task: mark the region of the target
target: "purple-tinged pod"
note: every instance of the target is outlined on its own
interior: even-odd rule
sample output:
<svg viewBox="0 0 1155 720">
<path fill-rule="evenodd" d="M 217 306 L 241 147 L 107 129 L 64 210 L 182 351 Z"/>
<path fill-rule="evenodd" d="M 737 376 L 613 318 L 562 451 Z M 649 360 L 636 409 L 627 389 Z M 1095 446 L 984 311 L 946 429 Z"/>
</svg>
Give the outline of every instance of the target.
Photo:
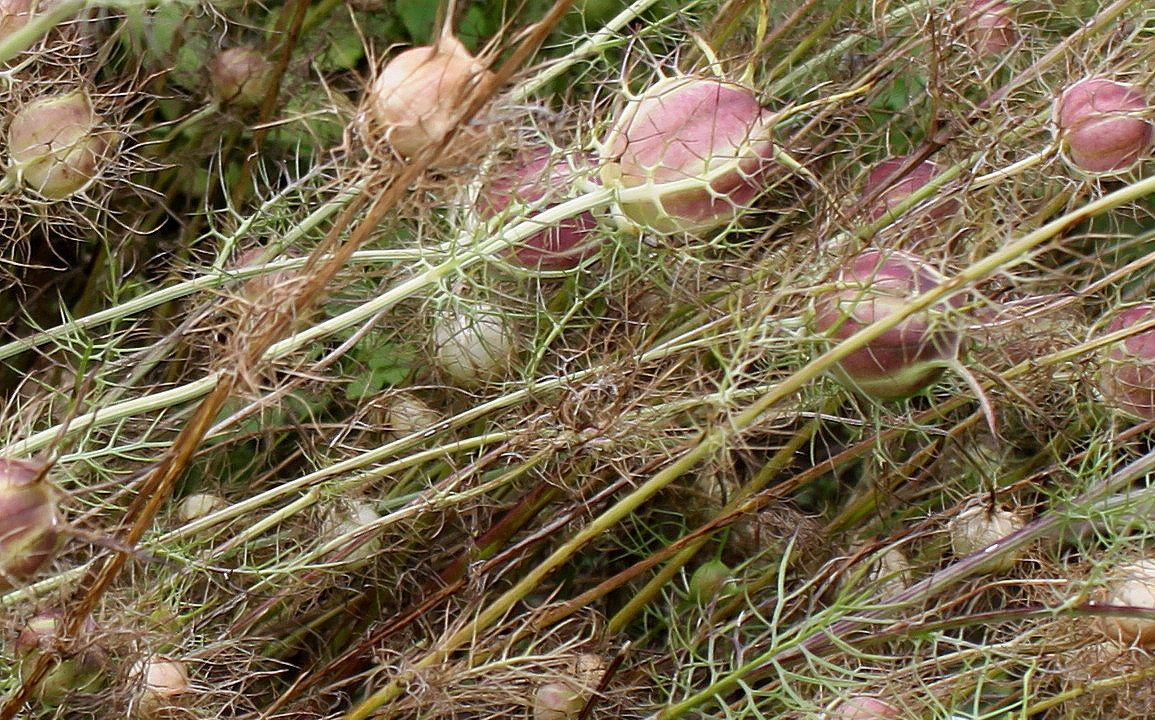
<svg viewBox="0 0 1155 720">
<path fill-rule="evenodd" d="M 514 204 L 539 205 L 539 211 L 555 206 L 573 195 L 573 176 L 581 167 L 574 167 L 563 158 L 556 158 L 546 148 L 499 169 L 500 176 L 482 190 L 478 203 L 478 211 L 485 219 L 497 216 Z M 604 235 L 598 231 L 596 219 L 591 212 L 586 211 L 540 230 L 510 248 L 507 257 L 509 261 L 529 269 L 560 270 L 571 269 L 598 252 L 603 243 Z M 579 165 L 592 166 L 593 158 L 583 153 L 578 159 Z"/>
<path fill-rule="evenodd" d="M 234 105 L 244 107 L 256 107 L 260 105 L 271 88 L 275 74 L 275 65 L 258 50 L 250 46 L 240 46 L 223 50 L 214 58 L 210 68 L 211 87 L 214 98 L 223 105 Z"/>
<path fill-rule="evenodd" d="M 962 28 L 968 45 L 976 52 L 983 55 L 992 56 L 1002 55 L 1018 43 L 1021 38 L 1011 6 L 1003 0 L 969 0 L 963 10 Z"/>
<path fill-rule="evenodd" d="M 922 161 L 900 175 L 895 175 L 908 163 L 907 155 L 885 159 L 874 167 L 868 175 L 862 191 L 862 199 L 873 198 L 869 207 L 869 218 L 874 220 L 898 206 L 943 171 L 932 161 Z M 931 198 L 924 201 L 919 210 L 914 210 L 922 221 L 921 226 L 938 227 L 958 212 L 959 202 L 952 198 Z"/>
<path fill-rule="evenodd" d="M 44 464 L 38 461 L 0 458 L 0 591 L 9 589 L 35 575 L 52 557 L 60 545 L 61 535 L 61 520 L 59 516 L 57 492 L 43 479 Z"/>
<path fill-rule="evenodd" d="M 1155 420 L 1155 327 L 1136 333 L 1103 349 L 1097 380 L 1098 387 L 1104 401 L 1112 407 L 1141 420 Z M 1142 303 L 1121 309 L 1113 315 L 1104 331 L 1109 334 L 1155 321 L 1155 303 Z"/>
<path fill-rule="evenodd" d="M 1094 77 L 1079 81 L 1063 90 L 1055 102 L 1054 119 L 1063 152 L 1069 163 L 1079 170 L 1091 173 L 1120 173 L 1131 169 L 1147 154 L 1155 137 L 1151 105 L 1147 97 L 1135 87 L 1101 77 Z"/>
<path fill-rule="evenodd" d="M 731 223 L 764 191 L 768 171 L 772 166 L 773 144 L 771 140 L 773 114 L 763 107 L 751 90 L 740 85 L 715 79 L 679 76 L 662 79 L 625 106 L 602 144 L 602 177 L 607 186 L 629 191 L 630 198 L 619 203 L 626 220 L 657 233 L 703 233 Z"/>
<path fill-rule="evenodd" d="M 884 333 L 842 359 L 836 366 L 835 374 L 847 385 L 869 396 L 883 400 L 901 399 L 917 393 L 934 383 L 948 364 L 957 361 L 962 339 L 948 316 L 963 304 L 964 296 L 956 295 L 926 310 L 912 314 Z M 836 342 L 845 340 L 874 322 L 891 316 L 910 300 L 940 284 L 945 278 L 924 259 L 902 252 L 871 249 L 851 259 L 831 276 L 828 285 L 815 300 L 814 330 Z"/>
</svg>

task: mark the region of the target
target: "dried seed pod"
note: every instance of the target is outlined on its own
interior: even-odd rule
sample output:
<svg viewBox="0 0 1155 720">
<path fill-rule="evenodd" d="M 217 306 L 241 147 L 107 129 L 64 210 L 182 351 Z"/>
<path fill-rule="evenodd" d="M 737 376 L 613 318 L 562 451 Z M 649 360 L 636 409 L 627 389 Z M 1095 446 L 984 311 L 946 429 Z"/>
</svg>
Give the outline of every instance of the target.
<svg viewBox="0 0 1155 720">
<path fill-rule="evenodd" d="M 992 508 L 984 504 L 973 505 L 965 509 L 950 521 L 947 528 L 953 554 L 961 558 L 986 548 L 1024 527 L 1026 522 L 1022 516 L 1012 511 L 1001 508 Z M 1001 552 L 997 561 L 989 566 L 990 572 L 1005 572 L 1014 567 L 1021 557 L 1020 553 Z"/>
<path fill-rule="evenodd" d="M 944 316 L 964 303 L 964 297 L 956 295 L 935 305 L 931 309 L 913 314 L 897 325 L 842 359 L 836 367 L 836 375 L 847 385 L 872 397 L 885 400 L 905 398 L 926 388 L 936 380 L 949 362 L 957 360 L 961 342 L 959 333 L 952 329 Z M 893 314 L 911 299 L 941 283 L 944 277 L 921 257 L 896 251 L 868 250 L 853 258 L 832 275 L 829 288 L 816 297 L 814 323 L 815 331 L 837 341 L 845 340 L 870 324 Z"/>
<path fill-rule="evenodd" d="M 631 191 L 631 199 L 620 202 L 621 211 L 630 222 L 658 233 L 702 233 L 733 222 L 763 192 L 768 171 L 773 165 L 772 114 L 762 107 L 751 90 L 740 85 L 709 78 L 678 76 L 660 80 L 624 107 L 601 146 L 603 181 L 609 186 Z"/>
<path fill-rule="evenodd" d="M 64 94 L 41 98 L 27 103 L 16 112 L 9 126 L 7 138 L 10 163 L 9 171 L 23 184 L 48 199 L 62 199 L 81 191 L 90 184 L 99 173 L 110 149 L 112 133 L 99 129 L 101 119 L 94 114 L 90 100 L 84 92 L 78 90 Z"/>
<path fill-rule="evenodd" d="M 214 58 L 210 67 L 211 88 L 214 99 L 223 105 L 234 105 L 246 107 L 256 107 L 260 105 L 271 88 L 275 73 L 275 65 L 258 50 L 250 46 L 240 46 L 223 50 Z"/>
<path fill-rule="evenodd" d="M 401 392 L 392 394 L 385 402 L 383 422 L 385 430 L 393 437 L 404 437 L 438 425 L 443 419 L 442 415 L 417 396 L 410 393 Z"/>
<path fill-rule="evenodd" d="M 1112 569 L 1109 574 L 1104 591 L 1096 601 L 1109 605 L 1132 607 L 1155 610 L 1155 559 L 1142 559 L 1133 563 Z M 1133 616 L 1118 615 L 1101 617 L 1096 620 L 1098 629 L 1111 639 L 1125 645 L 1136 645 L 1147 648 L 1155 648 L 1155 619 Z"/>
<path fill-rule="evenodd" d="M 1081 80 L 1062 91 L 1054 104 L 1054 120 L 1066 159 L 1077 169 L 1091 173 L 1119 173 L 1133 168 L 1149 150 L 1155 137 L 1151 106 L 1146 96 L 1134 87 L 1102 77 L 1093 77 Z"/>
<path fill-rule="evenodd" d="M 44 464 L 38 461 L 6 459 L 0 458 L 0 590 L 5 590 L 31 577 L 49 561 L 59 546 L 61 537 L 57 493 L 43 478 Z"/>
<path fill-rule="evenodd" d="M 65 650 L 74 650 L 59 658 L 52 664 L 35 689 L 34 694 L 43 703 L 56 706 L 69 694 L 75 692 L 92 692 L 100 689 L 106 680 L 107 666 L 105 653 L 90 639 L 97 633 L 97 626 L 91 618 L 86 618 L 81 630 L 85 637 L 73 642 L 71 647 L 59 636 L 60 624 L 63 614 L 57 611 L 36 615 L 22 627 L 15 642 L 15 647 L 21 678 L 27 677 L 44 653 Z"/>
<path fill-rule="evenodd" d="M 410 48 L 397 55 L 383 68 L 371 87 L 368 99 L 368 114 L 400 156 L 411 157 L 442 142 L 451 129 L 472 87 L 493 75 L 466 48 L 460 41 L 451 36 L 442 36 L 435 45 Z M 443 156 L 443 161 L 458 165 L 479 150 L 479 135 L 464 127 L 458 136 L 459 142 L 449 157 Z"/>
<path fill-rule="evenodd" d="M 1134 334 L 1105 348 L 1102 352 L 1097 384 L 1104 401 L 1113 408 L 1142 420 L 1155 420 L 1155 327 Z M 1143 303 L 1123 308 L 1115 313 L 1105 329 L 1108 334 L 1155 321 L 1155 304 Z"/>
<path fill-rule="evenodd" d="M 547 147 L 541 149 L 500 169 L 497 179 L 483 189 L 478 202 L 479 214 L 485 218 L 495 217 L 514 203 L 539 205 L 542 210 L 553 207 L 573 194 L 573 176 L 592 165 L 593 158 L 585 154 L 574 158 L 572 163 L 565 158 L 555 158 Z M 509 260 L 523 267 L 550 270 L 562 270 L 574 268 L 583 260 L 599 252 L 604 236 L 597 231 L 597 219 L 587 211 L 545 228 L 511 247 L 507 255 Z"/>
</svg>

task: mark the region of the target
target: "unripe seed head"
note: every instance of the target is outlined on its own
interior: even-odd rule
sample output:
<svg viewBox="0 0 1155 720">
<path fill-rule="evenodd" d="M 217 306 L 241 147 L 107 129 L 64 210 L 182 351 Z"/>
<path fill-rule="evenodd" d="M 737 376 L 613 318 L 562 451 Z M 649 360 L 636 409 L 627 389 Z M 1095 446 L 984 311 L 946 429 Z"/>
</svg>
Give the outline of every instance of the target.
<svg viewBox="0 0 1155 720">
<path fill-rule="evenodd" d="M 1018 514 L 1002 508 L 993 508 L 983 505 L 974 505 L 965 509 L 950 521 L 948 529 L 952 551 L 957 557 L 963 557 L 988 547 L 1025 526 L 1025 520 Z M 1019 553 L 1001 552 L 996 562 L 989 566 L 991 572 L 1004 572 L 1011 569 L 1020 560 Z"/>
<path fill-rule="evenodd" d="M 949 328 L 944 314 L 963 305 L 964 297 L 956 295 L 925 311 L 916 313 L 838 362 L 836 375 L 848 385 L 870 396 L 885 400 L 906 398 L 932 384 L 942 372 L 945 362 L 956 359 L 961 345 L 959 333 Z M 822 292 L 815 302 L 814 330 L 836 341 L 845 340 L 870 324 L 893 314 L 909 300 L 941 283 L 944 277 L 922 258 L 897 251 L 868 250 L 853 258 L 833 274 L 829 281 L 832 287 Z"/>
<path fill-rule="evenodd" d="M 544 148 L 501 169 L 498 178 L 483 190 L 478 203 L 479 212 L 485 219 L 498 215 L 513 203 L 534 204 L 542 210 L 553 207 L 574 194 L 572 179 L 581 166 L 590 167 L 594 159 L 586 154 L 578 158 L 574 167 L 563 158 L 554 159 L 548 150 Z M 597 230 L 597 220 L 588 210 L 535 233 L 509 249 L 508 259 L 521 266 L 549 270 L 571 269 L 598 251 L 602 243 L 602 236 Z"/>
<path fill-rule="evenodd" d="M 999 55 L 1005 53 L 1019 41 L 1020 37 L 1012 12 L 1012 8 L 1003 0 L 971 0 L 964 6 L 962 26 L 968 43 L 977 53 L 988 55 Z"/>
<path fill-rule="evenodd" d="M 771 116 L 747 87 L 714 79 L 681 76 L 662 79 L 625 106 L 602 145 L 602 178 L 607 185 L 623 189 L 645 188 L 645 197 L 621 201 L 621 211 L 630 222 L 659 233 L 701 233 L 731 223 L 763 192 L 765 176 L 772 166 Z"/>
<path fill-rule="evenodd" d="M 406 157 L 412 157 L 428 147 L 441 143 L 450 130 L 471 88 L 492 75 L 455 37 L 444 36 L 435 45 L 416 47 L 403 51 L 386 64 L 370 88 L 368 110 L 371 119 L 399 154 Z M 477 137 L 469 138 L 469 128 L 464 128 L 458 136 L 460 152 L 445 160 L 464 161 L 476 149 Z"/>
<path fill-rule="evenodd" d="M 1125 171 L 1137 164 L 1148 151 L 1155 136 L 1151 106 L 1146 96 L 1134 87 L 1096 76 L 1082 80 L 1062 91 L 1054 105 L 1054 118 L 1065 156 L 1076 169 L 1091 173 L 1116 173 Z"/>
<path fill-rule="evenodd" d="M 1105 402 L 1116 409 L 1142 420 L 1155 420 L 1155 327 L 1134 334 L 1105 348 L 1102 353 L 1098 377 L 1098 387 Z M 1143 303 L 1119 310 L 1112 318 L 1105 329 L 1108 334 L 1155 321 L 1155 304 Z"/>
<path fill-rule="evenodd" d="M 1155 559 L 1142 559 L 1134 563 L 1113 569 L 1109 574 L 1106 587 L 1099 599 L 1103 604 L 1143 608 L 1155 610 Z M 1119 615 L 1099 617 L 1096 622 L 1098 629 L 1110 638 L 1125 645 L 1136 645 L 1147 648 L 1155 648 L 1155 619 Z"/>
<path fill-rule="evenodd" d="M 60 544 L 60 532 L 56 492 L 42 479 L 43 463 L 27 460 L 0 459 L 0 590 L 11 588 L 14 584 L 31 578 L 52 556 Z"/>
<path fill-rule="evenodd" d="M 841 701 L 824 716 L 824 720 L 893 720 L 902 716 L 900 710 L 894 706 L 876 697 L 868 695 L 855 695 Z"/>
<path fill-rule="evenodd" d="M 260 105 L 271 88 L 275 72 L 275 65 L 256 49 L 250 46 L 241 46 L 224 50 L 215 57 L 210 68 L 211 82 L 213 97 L 223 105 L 231 104 L 247 107 L 256 107 Z"/>
<path fill-rule="evenodd" d="M 81 90 L 38 99 L 26 104 L 16 112 L 9 126 L 7 138 L 11 169 L 25 185 L 48 199 L 60 199 L 73 195 L 89 185 L 99 172 L 111 145 L 111 133 L 98 129 L 101 119 L 94 114 L 89 98 Z"/>
<path fill-rule="evenodd" d="M 690 600 L 701 606 L 706 606 L 716 601 L 725 594 L 726 587 L 733 581 L 733 575 L 731 569 L 723 562 L 719 560 L 713 560 L 703 564 L 696 569 L 690 578 L 689 587 Z"/>
</svg>

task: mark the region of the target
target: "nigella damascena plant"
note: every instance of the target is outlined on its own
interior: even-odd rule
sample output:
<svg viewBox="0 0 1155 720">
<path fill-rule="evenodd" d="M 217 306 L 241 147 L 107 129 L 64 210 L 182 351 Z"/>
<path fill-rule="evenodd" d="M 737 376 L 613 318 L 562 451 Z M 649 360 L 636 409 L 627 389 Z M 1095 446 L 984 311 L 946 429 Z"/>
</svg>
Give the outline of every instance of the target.
<svg viewBox="0 0 1155 720">
<path fill-rule="evenodd" d="M 660 80 L 624 106 L 601 146 L 603 182 L 621 191 L 620 210 L 626 221 L 654 232 L 700 234 L 730 224 L 763 193 L 774 150 L 771 134 L 774 115 L 760 104 L 753 91 L 741 85 L 712 78 L 677 76 Z"/>
<path fill-rule="evenodd" d="M 58 493 L 45 479 L 45 464 L 39 461 L 0 458 L 0 592 L 11 588 L 35 575 L 53 556 L 60 544 L 62 523 L 58 507 L 59 500 Z"/>
<path fill-rule="evenodd" d="M 1115 312 L 1104 330 L 1108 334 L 1136 328 L 1137 332 L 1104 348 L 1101 354 L 1101 363 L 1098 374 L 1098 387 L 1104 401 L 1111 407 L 1140 420 L 1155 420 L 1155 326 L 1145 329 L 1139 329 L 1143 325 L 1155 323 L 1155 303 L 1141 303 L 1123 308 Z"/>
<path fill-rule="evenodd" d="M 1155 138 L 1154 111 L 1145 94 L 1135 87 L 1101 77 L 1082 79 L 1063 90 L 1055 102 L 1054 119 L 1062 149 L 1067 160 L 1078 170 L 1089 173 L 1117 174 L 1132 169 L 1147 154 Z"/>
<path fill-rule="evenodd" d="M 27 103 L 17 110 L 8 127 L 7 138 L 9 161 L 8 171 L 19 182 L 47 199 L 58 200 L 72 196 L 90 185 L 99 174 L 110 153 L 114 133 L 101 127 L 102 119 L 94 113 L 91 100 L 84 91 L 76 91 L 38 98 Z"/>
</svg>

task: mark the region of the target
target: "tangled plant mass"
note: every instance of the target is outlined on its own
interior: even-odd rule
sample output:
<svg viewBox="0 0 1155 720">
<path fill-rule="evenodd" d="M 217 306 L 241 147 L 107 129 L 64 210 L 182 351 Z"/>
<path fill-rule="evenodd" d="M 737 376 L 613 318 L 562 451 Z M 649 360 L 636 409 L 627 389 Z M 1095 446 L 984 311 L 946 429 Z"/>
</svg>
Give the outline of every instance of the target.
<svg viewBox="0 0 1155 720">
<path fill-rule="evenodd" d="M 827 719 L 1114 720 L 1151 714 L 1153 511 L 1155 208 L 1152 16 L 1147 2 L 671 0 L 383 2 L 116 3 L 0 0 L 3 249 L 0 253 L 0 429 L 0 720 L 533 718 L 540 720 Z"/>
</svg>

